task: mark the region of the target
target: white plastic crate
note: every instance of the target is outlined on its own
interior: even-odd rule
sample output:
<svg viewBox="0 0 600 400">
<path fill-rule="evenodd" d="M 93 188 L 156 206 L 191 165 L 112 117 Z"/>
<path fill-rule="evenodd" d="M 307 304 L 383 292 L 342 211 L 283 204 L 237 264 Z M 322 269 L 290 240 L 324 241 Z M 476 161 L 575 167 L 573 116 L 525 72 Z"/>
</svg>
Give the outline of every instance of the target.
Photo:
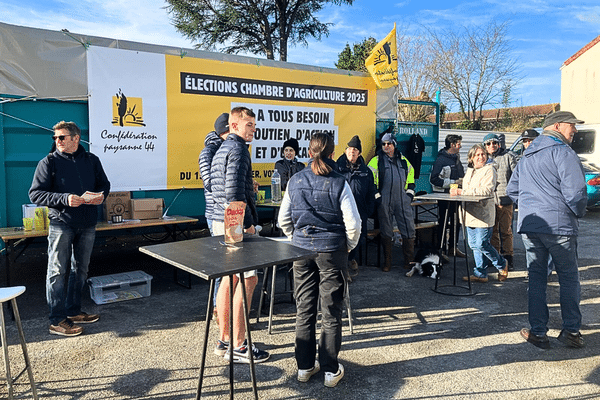
<svg viewBox="0 0 600 400">
<path fill-rule="evenodd" d="M 90 287 L 90 294 L 93 301 L 97 304 L 105 304 L 120 301 L 135 299 L 150 296 L 151 290 L 151 284 L 152 276 L 142 271 L 134 271 L 130 272 L 108 275 L 88 278 L 88 282 Z"/>
</svg>

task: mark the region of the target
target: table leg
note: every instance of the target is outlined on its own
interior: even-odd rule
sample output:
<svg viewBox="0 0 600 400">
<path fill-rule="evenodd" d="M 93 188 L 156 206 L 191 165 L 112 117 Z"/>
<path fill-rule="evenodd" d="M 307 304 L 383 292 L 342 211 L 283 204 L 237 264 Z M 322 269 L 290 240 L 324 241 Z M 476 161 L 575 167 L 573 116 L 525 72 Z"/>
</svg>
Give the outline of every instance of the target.
<svg viewBox="0 0 600 400">
<path fill-rule="evenodd" d="M 250 368 L 253 390 L 255 399 L 258 400 L 256 377 L 255 368 L 252 349 L 253 349 L 251 337 L 250 325 L 249 320 L 249 308 L 246 293 L 245 280 L 244 282 L 243 274 L 240 274 L 240 281 L 242 289 L 243 297 L 243 303 L 244 319 L 245 325 L 248 344 L 248 348 L 247 350 L 249 353 Z"/>
<path fill-rule="evenodd" d="M 205 364 L 208 342 L 209 333 L 210 327 L 210 323 L 212 316 L 213 312 L 213 302 L 215 282 L 214 279 L 211 279 L 210 284 L 209 293 L 209 297 L 206 314 L 206 321 L 204 337 L 202 355 L 200 367 L 199 378 L 196 399 L 199 400 L 201 397 L 201 392 L 204 373 Z"/>
<path fill-rule="evenodd" d="M 233 360 L 234 358 L 233 351 L 235 347 L 234 343 L 235 343 L 233 332 L 233 300 L 234 296 L 233 275 L 229 275 L 229 349 L 230 353 L 229 362 L 229 375 L 230 399 L 233 400 L 234 387 L 233 382 L 234 384 L 234 364 Z"/>
</svg>

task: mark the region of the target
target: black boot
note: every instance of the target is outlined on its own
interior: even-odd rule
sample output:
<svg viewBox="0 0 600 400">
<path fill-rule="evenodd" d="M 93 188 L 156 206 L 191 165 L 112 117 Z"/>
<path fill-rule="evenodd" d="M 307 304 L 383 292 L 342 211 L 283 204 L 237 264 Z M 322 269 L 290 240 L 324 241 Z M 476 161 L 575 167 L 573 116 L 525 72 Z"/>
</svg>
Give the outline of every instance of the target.
<svg viewBox="0 0 600 400">
<path fill-rule="evenodd" d="M 389 272 L 391 268 L 392 250 L 392 239 L 390 238 L 385 237 L 381 236 L 380 239 L 383 247 L 384 257 L 384 265 L 382 269 L 385 272 Z"/>
<path fill-rule="evenodd" d="M 403 238 L 402 247 L 403 254 L 404 258 L 404 268 L 407 269 L 411 269 L 412 267 L 411 263 L 414 259 L 414 248 L 415 238 Z"/>
<path fill-rule="evenodd" d="M 514 270 L 513 259 L 513 255 L 506 255 L 502 256 L 508 261 L 508 270 L 510 270 L 510 271 Z"/>
</svg>

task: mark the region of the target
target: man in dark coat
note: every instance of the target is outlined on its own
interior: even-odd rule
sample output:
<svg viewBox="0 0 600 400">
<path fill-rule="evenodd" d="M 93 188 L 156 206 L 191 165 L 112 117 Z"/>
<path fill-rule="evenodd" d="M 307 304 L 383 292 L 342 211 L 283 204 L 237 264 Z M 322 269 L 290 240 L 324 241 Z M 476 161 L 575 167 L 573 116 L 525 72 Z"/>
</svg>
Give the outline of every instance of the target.
<svg viewBox="0 0 600 400">
<path fill-rule="evenodd" d="M 50 323 L 49 332 L 56 335 L 73 336 L 80 335 L 84 331 L 78 324 L 94 323 L 99 319 L 99 315 L 86 313 L 81 310 L 81 296 L 86 283 L 90 259 L 95 239 L 96 225 L 98 218 L 98 205 L 102 204 L 110 190 L 110 184 L 98 157 L 88 152 L 80 145 L 81 133 L 79 127 L 73 122 L 61 121 L 53 127 L 56 149 L 38 163 L 29 193 L 30 200 L 37 205 L 48 207 L 50 223 L 48 233 L 48 265 L 46 285 L 47 300 L 50 312 Z"/>
<path fill-rule="evenodd" d="M 359 136 L 355 135 L 348 143 L 344 154 L 339 157 L 337 161 L 337 165 L 340 173 L 344 176 L 350 187 L 357 205 L 358 210 L 362 221 L 361 234 L 359 246 L 364 242 L 367 232 L 367 219 L 373 212 L 375 208 L 375 196 L 376 192 L 373 175 L 370 169 L 367 167 L 361 154 L 362 150 L 362 146 Z M 349 253 L 349 262 L 350 276 L 356 276 L 358 273 L 358 263 L 357 259 L 358 251 L 358 245 Z"/>
</svg>

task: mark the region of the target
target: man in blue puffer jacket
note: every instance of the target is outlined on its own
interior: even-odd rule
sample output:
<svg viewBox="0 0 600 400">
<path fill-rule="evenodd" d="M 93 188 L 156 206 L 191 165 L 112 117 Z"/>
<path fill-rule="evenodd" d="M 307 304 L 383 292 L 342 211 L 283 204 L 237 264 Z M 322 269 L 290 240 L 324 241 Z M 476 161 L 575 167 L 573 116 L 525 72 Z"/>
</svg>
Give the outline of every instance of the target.
<svg viewBox="0 0 600 400">
<path fill-rule="evenodd" d="M 252 141 L 256 130 L 255 115 L 253 111 L 245 107 L 235 107 L 229 114 L 229 126 L 230 134 L 214 155 L 211 167 L 211 187 L 214 201 L 213 216 L 213 235 L 224 235 L 224 213 L 228 204 L 234 201 L 241 201 L 246 203 L 244 219 L 244 228 L 246 233 L 252 234 L 256 233 L 254 226 L 258 223 L 255 202 L 251 160 L 247 144 Z M 218 291 L 217 298 L 217 306 L 220 336 L 215 352 L 217 354 L 224 352 L 224 359 L 229 360 L 232 356 L 234 362 L 243 363 L 249 363 L 252 356 L 255 363 L 265 362 L 269 357 L 269 353 L 254 346 L 249 350 L 245 336 L 246 332 L 244 323 L 242 287 L 239 283 L 240 276 L 234 276 L 234 289 L 233 304 L 230 309 L 229 296 L 230 285 L 228 277 L 224 277 Z M 257 282 L 257 272 L 253 270 L 243 274 L 248 304 L 250 304 L 253 292 Z M 233 311 L 233 326 L 234 338 L 229 338 L 229 309 Z"/>
<path fill-rule="evenodd" d="M 48 233 L 48 265 L 46 287 L 46 292 L 50 315 L 49 333 L 64 336 L 76 336 L 84 331 L 78 324 L 97 322 L 100 316 L 96 314 L 88 314 L 81 311 L 81 296 L 87 277 L 89 264 L 95 238 L 95 228 L 98 218 L 98 205 L 102 204 L 110 190 L 110 183 L 97 156 L 86 151 L 80 144 L 81 135 L 79 127 L 75 123 L 61 121 L 53 127 L 56 149 L 38 163 L 29 193 L 30 200 L 37 205 L 48 207 L 50 223 Z M 85 192 L 92 192 L 91 196 Z"/>
<path fill-rule="evenodd" d="M 580 300 L 580 287 L 577 256 L 578 219 L 584 216 L 587 203 L 587 190 L 581 163 L 577 155 L 570 146 L 576 130 L 575 124 L 584 122 L 576 119 L 572 113 L 565 111 L 558 111 L 547 116 L 543 124 L 544 132 L 532 142 L 517 165 L 507 187 L 507 193 L 514 202 L 518 204 L 518 232 L 521 233 L 526 252 L 529 281 L 528 297 L 530 329 L 524 328 L 520 333 L 529 342 L 540 348 L 550 348 L 550 343 L 547 336 L 549 315 L 546 297 L 548 258 L 552 257 L 559 278 L 560 290 L 560 301 L 563 324 L 558 340 L 571 347 L 584 347 L 584 342 L 579 331 L 582 320 L 579 304 Z"/>
</svg>

